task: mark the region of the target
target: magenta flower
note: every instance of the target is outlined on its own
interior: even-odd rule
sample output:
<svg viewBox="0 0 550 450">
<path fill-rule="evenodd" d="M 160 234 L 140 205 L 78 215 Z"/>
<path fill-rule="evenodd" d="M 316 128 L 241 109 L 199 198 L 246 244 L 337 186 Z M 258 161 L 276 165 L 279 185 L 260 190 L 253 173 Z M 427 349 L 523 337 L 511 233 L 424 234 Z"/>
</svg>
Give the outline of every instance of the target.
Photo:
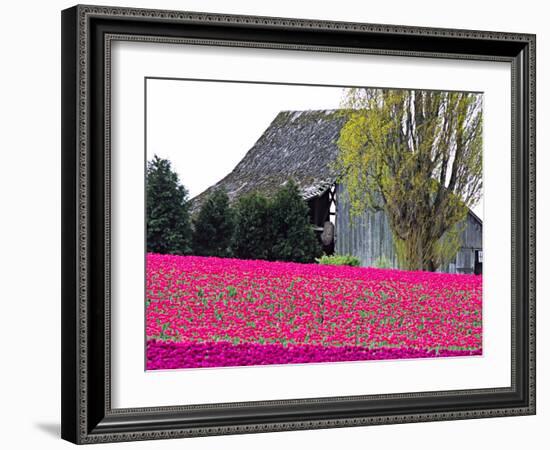
<svg viewBox="0 0 550 450">
<path fill-rule="evenodd" d="M 147 349 L 147 369 L 232 366 L 381 359 L 436 357 L 481 354 L 482 330 L 482 280 L 480 276 L 304 264 L 148 254 L 147 259 L 147 314 L 146 321 Z"/>
</svg>

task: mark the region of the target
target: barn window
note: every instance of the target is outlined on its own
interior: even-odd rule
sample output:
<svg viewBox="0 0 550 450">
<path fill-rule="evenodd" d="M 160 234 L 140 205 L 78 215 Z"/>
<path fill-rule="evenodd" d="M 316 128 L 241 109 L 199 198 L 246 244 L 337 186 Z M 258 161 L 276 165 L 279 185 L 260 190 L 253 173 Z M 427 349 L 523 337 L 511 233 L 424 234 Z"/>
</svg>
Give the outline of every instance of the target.
<svg viewBox="0 0 550 450">
<path fill-rule="evenodd" d="M 483 259 L 483 251 L 479 249 L 480 250 L 475 250 L 474 269 L 474 274 L 479 275 L 483 274 L 482 273 Z"/>
</svg>

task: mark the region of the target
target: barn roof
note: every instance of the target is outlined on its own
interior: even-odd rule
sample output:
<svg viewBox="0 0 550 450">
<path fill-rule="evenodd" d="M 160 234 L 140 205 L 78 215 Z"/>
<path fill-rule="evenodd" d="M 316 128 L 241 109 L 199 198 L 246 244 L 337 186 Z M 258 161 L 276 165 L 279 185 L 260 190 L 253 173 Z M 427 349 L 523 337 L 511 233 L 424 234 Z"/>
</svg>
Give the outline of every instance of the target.
<svg viewBox="0 0 550 450">
<path fill-rule="evenodd" d="M 481 218 L 476 215 L 473 211 L 474 210 L 469 209 L 468 214 L 469 212 L 470 217 L 479 224 L 482 225 L 483 225 L 483 222 Z"/>
<path fill-rule="evenodd" d="M 192 210 L 196 210 L 213 190 L 219 188 L 225 189 L 231 201 L 242 195 L 256 190 L 269 197 L 290 179 L 294 180 L 298 186 L 304 199 L 312 198 L 323 194 L 335 181 L 336 177 L 331 163 L 336 159 L 338 151 L 337 144 L 341 128 L 345 120 L 338 110 L 311 110 L 307 111 L 281 111 L 245 156 L 228 175 L 193 199 Z"/>
</svg>

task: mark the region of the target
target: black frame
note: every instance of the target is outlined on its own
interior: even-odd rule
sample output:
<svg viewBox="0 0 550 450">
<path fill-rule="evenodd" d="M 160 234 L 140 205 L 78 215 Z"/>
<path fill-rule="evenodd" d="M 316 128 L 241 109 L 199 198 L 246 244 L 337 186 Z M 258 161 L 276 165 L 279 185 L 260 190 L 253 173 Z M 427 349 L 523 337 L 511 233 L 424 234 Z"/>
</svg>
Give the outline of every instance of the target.
<svg viewBox="0 0 550 450">
<path fill-rule="evenodd" d="M 78 5 L 62 12 L 62 438 L 77 443 L 87 443 L 320 428 L 535 414 L 535 35 L 442 29 L 196 13 Z M 508 61 L 512 66 L 512 385 L 505 388 L 309 399 L 129 409 L 112 409 L 110 398 L 110 129 L 110 42 L 114 40 L 133 40 L 151 42 L 192 42 L 204 45 L 241 46 L 269 48 L 463 59 Z"/>
</svg>

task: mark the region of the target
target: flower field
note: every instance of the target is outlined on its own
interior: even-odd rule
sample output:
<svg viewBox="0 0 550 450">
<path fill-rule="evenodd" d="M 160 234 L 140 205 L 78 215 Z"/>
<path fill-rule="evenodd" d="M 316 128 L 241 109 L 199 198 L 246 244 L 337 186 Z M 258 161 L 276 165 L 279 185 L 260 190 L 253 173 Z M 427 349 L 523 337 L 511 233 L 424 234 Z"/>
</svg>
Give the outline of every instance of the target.
<svg viewBox="0 0 550 450">
<path fill-rule="evenodd" d="M 319 362 L 480 355 L 482 350 L 482 276 L 461 275 L 338 266 L 241 260 L 235 259 L 147 254 L 146 312 L 147 370 L 163 369 Z"/>
</svg>

